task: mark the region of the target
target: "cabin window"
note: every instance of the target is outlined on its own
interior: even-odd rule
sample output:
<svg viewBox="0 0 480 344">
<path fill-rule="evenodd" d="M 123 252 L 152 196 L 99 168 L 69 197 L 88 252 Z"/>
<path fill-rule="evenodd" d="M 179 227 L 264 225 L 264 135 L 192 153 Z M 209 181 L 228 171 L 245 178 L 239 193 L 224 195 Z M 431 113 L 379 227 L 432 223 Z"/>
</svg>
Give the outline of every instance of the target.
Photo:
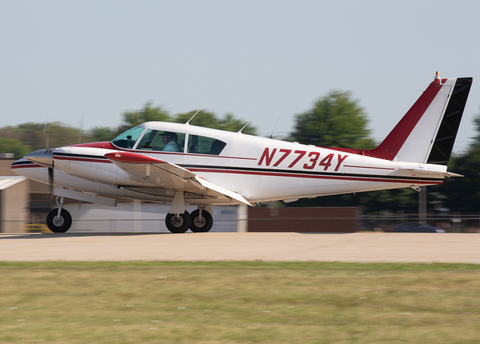
<svg viewBox="0 0 480 344">
<path fill-rule="evenodd" d="M 112 141 L 112 142 L 115 146 L 128 149 L 132 149 L 134 146 L 136 142 L 144 130 L 144 128 L 140 127 L 135 127 L 121 134 L 113 140 Z"/>
<path fill-rule="evenodd" d="M 202 154 L 219 155 L 222 151 L 226 145 L 226 143 L 217 139 L 206 137 L 194 135 L 190 135 L 188 145 L 188 152 L 191 153 Z"/>
<path fill-rule="evenodd" d="M 163 131 L 148 129 L 144 134 L 136 148 L 142 150 L 148 150 L 170 152 L 184 152 L 185 133 L 180 133 L 168 131 Z"/>
</svg>

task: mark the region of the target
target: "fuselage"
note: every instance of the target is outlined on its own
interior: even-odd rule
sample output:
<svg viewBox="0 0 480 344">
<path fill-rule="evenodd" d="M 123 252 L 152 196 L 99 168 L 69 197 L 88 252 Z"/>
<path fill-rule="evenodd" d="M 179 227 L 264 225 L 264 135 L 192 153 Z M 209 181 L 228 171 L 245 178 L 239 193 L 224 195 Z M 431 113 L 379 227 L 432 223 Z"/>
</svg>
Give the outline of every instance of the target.
<svg viewBox="0 0 480 344">
<path fill-rule="evenodd" d="M 360 151 L 318 147 L 183 124 L 158 122 L 147 122 L 109 142 L 83 144 L 56 148 L 53 152 L 54 171 L 53 184 L 59 187 L 115 198 L 122 197 L 171 203 L 175 189 L 170 185 L 159 184 L 155 187 L 145 181 L 133 177 L 106 158 L 105 154 L 115 152 L 130 152 L 152 157 L 177 165 L 217 185 L 240 194 L 251 203 L 276 200 L 292 201 L 300 198 L 427 185 L 442 184 L 447 166 L 386 160 L 362 155 Z M 23 158 L 11 166 L 19 174 L 44 183 L 49 183 L 48 167 L 42 166 Z M 237 202 L 201 197 L 193 193 L 185 195 L 185 202 L 192 204 L 225 204 Z M 158 133 L 175 133 L 177 151 L 166 151 L 154 145 L 162 145 Z"/>
</svg>

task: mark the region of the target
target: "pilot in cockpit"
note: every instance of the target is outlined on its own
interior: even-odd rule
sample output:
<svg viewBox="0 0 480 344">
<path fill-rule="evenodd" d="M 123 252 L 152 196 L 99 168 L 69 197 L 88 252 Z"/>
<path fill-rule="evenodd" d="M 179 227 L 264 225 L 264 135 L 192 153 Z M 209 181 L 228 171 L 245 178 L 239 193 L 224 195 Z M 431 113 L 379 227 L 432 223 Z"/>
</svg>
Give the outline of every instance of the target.
<svg viewBox="0 0 480 344">
<path fill-rule="evenodd" d="M 172 132 L 165 131 L 162 135 L 162 141 L 165 145 L 165 146 L 162 151 L 171 152 L 180 152 L 181 150 L 179 144 L 177 143 L 178 139 L 177 134 Z"/>
</svg>

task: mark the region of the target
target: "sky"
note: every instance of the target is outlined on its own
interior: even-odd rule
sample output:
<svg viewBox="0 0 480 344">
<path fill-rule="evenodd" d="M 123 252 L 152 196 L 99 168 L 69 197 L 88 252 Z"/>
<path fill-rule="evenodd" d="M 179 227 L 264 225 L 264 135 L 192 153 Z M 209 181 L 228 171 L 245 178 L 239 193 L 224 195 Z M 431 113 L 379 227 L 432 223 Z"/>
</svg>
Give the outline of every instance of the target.
<svg viewBox="0 0 480 344">
<path fill-rule="evenodd" d="M 102 1 L 0 0 L 0 127 L 32 122 L 58 121 L 86 130 L 96 127 L 118 127 L 122 121 L 122 112 L 140 109 L 148 102 L 164 107 L 173 115 L 198 109 L 208 101 L 204 109 L 216 113 L 220 118 L 228 112 L 247 122 L 258 113 L 252 122 L 261 136 L 282 136 L 294 131 L 295 115 L 310 110 L 315 101 L 332 90 L 350 91 L 368 116 L 371 135 L 378 143 L 386 136 L 433 79 L 437 69 L 442 77 L 480 77 L 480 1 L 419 1 L 356 1 L 352 0 L 320 1 L 283 0 L 201 1 Z M 454 150 L 457 154 L 465 150 L 475 133 L 472 122 L 473 115 L 480 112 L 480 87 L 473 83 Z"/>
</svg>

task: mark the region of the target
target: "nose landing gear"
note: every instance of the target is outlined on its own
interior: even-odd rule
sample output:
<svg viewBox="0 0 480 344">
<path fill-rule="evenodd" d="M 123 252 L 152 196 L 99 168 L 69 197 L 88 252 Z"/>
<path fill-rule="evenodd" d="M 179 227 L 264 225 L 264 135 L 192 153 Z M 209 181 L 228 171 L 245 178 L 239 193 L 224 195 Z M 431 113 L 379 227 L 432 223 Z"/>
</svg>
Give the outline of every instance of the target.
<svg viewBox="0 0 480 344">
<path fill-rule="evenodd" d="M 50 230 L 55 233 L 65 233 L 71 226 L 72 222 L 72 218 L 70 214 L 67 210 L 63 209 L 64 202 L 64 198 L 60 196 L 60 201 L 58 201 L 58 196 L 56 202 L 58 206 L 58 209 L 54 209 L 50 211 L 46 219 L 47 225 Z"/>
</svg>

